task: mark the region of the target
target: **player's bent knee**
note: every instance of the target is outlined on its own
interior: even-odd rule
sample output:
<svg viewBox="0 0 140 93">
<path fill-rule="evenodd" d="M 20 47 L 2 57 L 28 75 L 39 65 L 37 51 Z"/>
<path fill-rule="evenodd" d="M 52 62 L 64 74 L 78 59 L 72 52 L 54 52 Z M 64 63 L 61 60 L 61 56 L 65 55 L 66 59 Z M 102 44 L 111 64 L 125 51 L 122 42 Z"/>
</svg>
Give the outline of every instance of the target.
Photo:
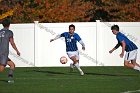
<svg viewBox="0 0 140 93">
<path fill-rule="evenodd" d="M 70 58 L 74 63 L 76 61 L 76 57 L 74 56 Z"/>
<path fill-rule="evenodd" d="M 78 63 L 79 61 L 79 59 L 78 61 L 75 57 L 73 60 L 74 64 Z"/>
<path fill-rule="evenodd" d="M 15 68 L 15 64 L 11 61 L 10 62 L 9 60 L 8 65 L 11 67 L 9 68 L 14 70 Z"/>
<path fill-rule="evenodd" d="M 74 63 L 74 64 L 79 63 L 79 60 L 75 60 Z"/>
<path fill-rule="evenodd" d="M 9 68 L 14 70 L 15 68 L 15 64 L 13 64 L 10 66 L 11 67 Z"/>
<path fill-rule="evenodd" d="M 124 66 L 128 66 L 128 62 L 124 62 Z"/>
</svg>

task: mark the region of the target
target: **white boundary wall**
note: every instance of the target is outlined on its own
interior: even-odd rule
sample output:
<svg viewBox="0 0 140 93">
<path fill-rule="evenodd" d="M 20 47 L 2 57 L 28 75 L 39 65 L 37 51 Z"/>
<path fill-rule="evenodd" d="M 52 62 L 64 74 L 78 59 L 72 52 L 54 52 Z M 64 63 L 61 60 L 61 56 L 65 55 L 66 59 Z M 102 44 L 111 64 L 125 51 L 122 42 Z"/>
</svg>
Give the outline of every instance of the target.
<svg viewBox="0 0 140 93">
<path fill-rule="evenodd" d="M 36 25 L 35 34 L 36 32 L 35 38 L 36 36 L 36 58 L 35 56 L 36 60 L 35 65 L 38 66 L 70 66 L 68 65 L 72 62 L 71 61 L 69 58 L 68 64 L 60 64 L 59 60 L 61 56 L 66 56 L 67 58 L 66 52 L 65 43 L 63 38 L 62 38 L 50 43 L 50 39 L 54 38 L 55 36 L 64 32 L 67 32 L 70 24 L 74 24 L 76 27 L 76 28 L 75 32 L 79 34 L 85 43 L 86 47 L 86 51 L 82 51 L 81 46 L 82 45 L 78 44 L 79 49 L 81 54 L 87 54 L 90 58 L 84 57 L 82 57 L 87 55 L 81 55 L 80 58 L 80 65 L 86 66 L 95 66 L 96 64 L 96 62 L 91 60 L 91 58 L 96 60 L 96 23 L 43 23 L 39 25 Z M 41 28 L 43 29 L 40 29 Z"/>
<path fill-rule="evenodd" d="M 17 46 L 21 53 L 20 57 L 16 56 L 15 52 L 14 51 L 10 45 L 10 52 L 9 56 L 15 63 L 17 67 L 35 67 L 33 66 L 40 67 L 63 66 L 69 66 L 69 65 L 72 61 L 68 58 L 68 63 L 64 65 L 59 62 L 59 58 L 62 56 L 66 56 L 67 57 L 65 50 L 65 43 L 63 38 L 62 38 L 50 43 L 50 39 L 54 38 L 57 34 L 61 34 L 63 32 L 67 32 L 68 30 L 68 26 L 73 23 L 76 27 L 76 31 L 75 32 L 79 34 L 83 40 L 86 46 L 86 50 L 82 52 L 81 46 L 78 42 L 78 46 L 80 53 L 80 65 L 83 66 L 123 66 L 123 58 L 120 58 L 119 55 L 121 52 L 121 48 L 115 51 L 111 54 L 109 54 L 109 50 L 113 48 L 117 43 L 116 37 L 112 33 L 110 29 L 110 26 L 114 24 L 118 24 L 120 27 L 120 31 L 124 33 L 126 35 L 140 48 L 140 22 L 100 22 L 98 19 L 97 22 L 86 22 L 56 23 L 39 23 L 36 21 L 35 23 L 27 24 L 11 24 L 10 29 L 14 32 L 14 36 L 15 42 Z M 138 58 L 137 60 L 140 65 L 140 49 L 138 49 Z M 0 25 L 0 28 L 2 28 L 2 25 Z"/>
<path fill-rule="evenodd" d="M 106 66 L 123 66 L 123 58 L 120 58 L 119 54 L 121 53 L 121 47 L 117 50 L 115 51 L 111 54 L 108 53 L 109 50 L 114 47 L 117 43 L 116 36 L 112 34 L 112 31 L 110 29 L 109 24 L 112 25 L 116 24 L 120 26 L 120 32 L 124 33 L 125 35 L 137 45 L 139 49 L 138 50 L 137 60 L 140 65 L 140 22 L 108 22 L 110 23 L 106 22 L 102 23 L 104 22 L 100 23 L 101 28 L 99 32 L 100 32 L 100 35 L 102 35 L 102 38 L 100 38 L 102 42 L 100 46 L 102 46 L 100 52 L 102 51 L 103 52 L 99 54 L 101 55 L 97 55 L 100 56 L 100 59 L 97 60 L 103 61 Z"/>
<path fill-rule="evenodd" d="M 34 41 L 35 36 L 34 38 L 34 25 L 33 23 L 31 24 L 11 24 L 9 29 L 13 31 L 14 35 L 14 40 L 17 46 L 17 47 L 21 53 L 21 56 L 20 57 L 16 55 L 16 53 L 13 49 L 13 47 L 12 49 L 10 44 L 10 48 L 9 57 L 16 65 L 16 67 L 29 67 L 34 66 L 35 59 L 34 57 L 35 53 L 34 55 L 35 48 Z M 0 27 L 1 28 L 3 28 L 1 24 Z"/>
</svg>

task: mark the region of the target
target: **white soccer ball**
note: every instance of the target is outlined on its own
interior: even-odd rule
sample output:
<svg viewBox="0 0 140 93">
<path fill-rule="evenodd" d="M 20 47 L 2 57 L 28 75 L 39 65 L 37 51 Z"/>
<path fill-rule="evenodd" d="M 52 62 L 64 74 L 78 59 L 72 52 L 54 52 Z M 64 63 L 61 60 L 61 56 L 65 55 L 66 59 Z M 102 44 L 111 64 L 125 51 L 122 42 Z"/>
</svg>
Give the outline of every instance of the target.
<svg viewBox="0 0 140 93">
<path fill-rule="evenodd" d="M 60 58 L 60 62 L 63 64 L 66 64 L 68 60 L 65 56 L 63 56 Z"/>
</svg>

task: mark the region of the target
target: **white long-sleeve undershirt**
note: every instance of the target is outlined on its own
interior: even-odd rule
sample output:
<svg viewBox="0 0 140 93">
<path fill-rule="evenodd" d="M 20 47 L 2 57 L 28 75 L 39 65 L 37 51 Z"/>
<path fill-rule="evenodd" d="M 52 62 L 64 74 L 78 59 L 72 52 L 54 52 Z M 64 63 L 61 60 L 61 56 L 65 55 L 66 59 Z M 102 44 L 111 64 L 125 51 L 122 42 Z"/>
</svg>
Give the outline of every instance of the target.
<svg viewBox="0 0 140 93">
<path fill-rule="evenodd" d="M 83 41 L 81 40 L 78 42 L 83 46 L 81 47 L 85 47 L 85 45 Z"/>
</svg>

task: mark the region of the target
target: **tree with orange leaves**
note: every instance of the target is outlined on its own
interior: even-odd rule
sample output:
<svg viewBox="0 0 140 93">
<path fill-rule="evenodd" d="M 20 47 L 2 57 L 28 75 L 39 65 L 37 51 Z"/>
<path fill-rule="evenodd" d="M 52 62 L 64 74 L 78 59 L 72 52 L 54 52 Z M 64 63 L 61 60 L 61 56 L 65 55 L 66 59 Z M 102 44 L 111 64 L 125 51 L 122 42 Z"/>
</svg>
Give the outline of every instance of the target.
<svg viewBox="0 0 140 93">
<path fill-rule="evenodd" d="M 110 21 L 116 21 L 130 22 L 128 21 L 135 22 L 139 22 L 140 20 L 140 4 L 139 0 L 1 0 L 0 3 L 0 15 L 5 17 L 10 16 L 11 20 L 12 18 L 12 23 L 32 23 L 33 21 L 46 22 L 87 22 L 91 21 L 93 22 L 97 20 Z M 9 16 L 7 15 L 10 10 L 14 11 Z M 7 13 L 6 15 L 4 14 Z"/>
<path fill-rule="evenodd" d="M 139 0 L 94 0 L 95 9 L 93 16 L 94 19 L 92 20 L 99 19 L 100 19 L 104 21 L 108 21 L 123 22 L 139 22 L 140 20 L 140 4 Z M 93 0 L 89 0 L 92 1 L 93 1 Z"/>
<path fill-rule="evenodd" d="M 15 10 L 12 20 L 15 22 L 32 22 L 36 20 L 38 20 L 40 22 L 75 22 L 73 21 L 79 22 L 90 21 L 90 20 L 92 16 L 90 16 L 92 12 L 93 8 L 92 3 L 90 2 L 86 2 L 83 0 L 27 0 L 20 4 L 16 4 L 17 10 L 16 12 Z"/>
</svg>

